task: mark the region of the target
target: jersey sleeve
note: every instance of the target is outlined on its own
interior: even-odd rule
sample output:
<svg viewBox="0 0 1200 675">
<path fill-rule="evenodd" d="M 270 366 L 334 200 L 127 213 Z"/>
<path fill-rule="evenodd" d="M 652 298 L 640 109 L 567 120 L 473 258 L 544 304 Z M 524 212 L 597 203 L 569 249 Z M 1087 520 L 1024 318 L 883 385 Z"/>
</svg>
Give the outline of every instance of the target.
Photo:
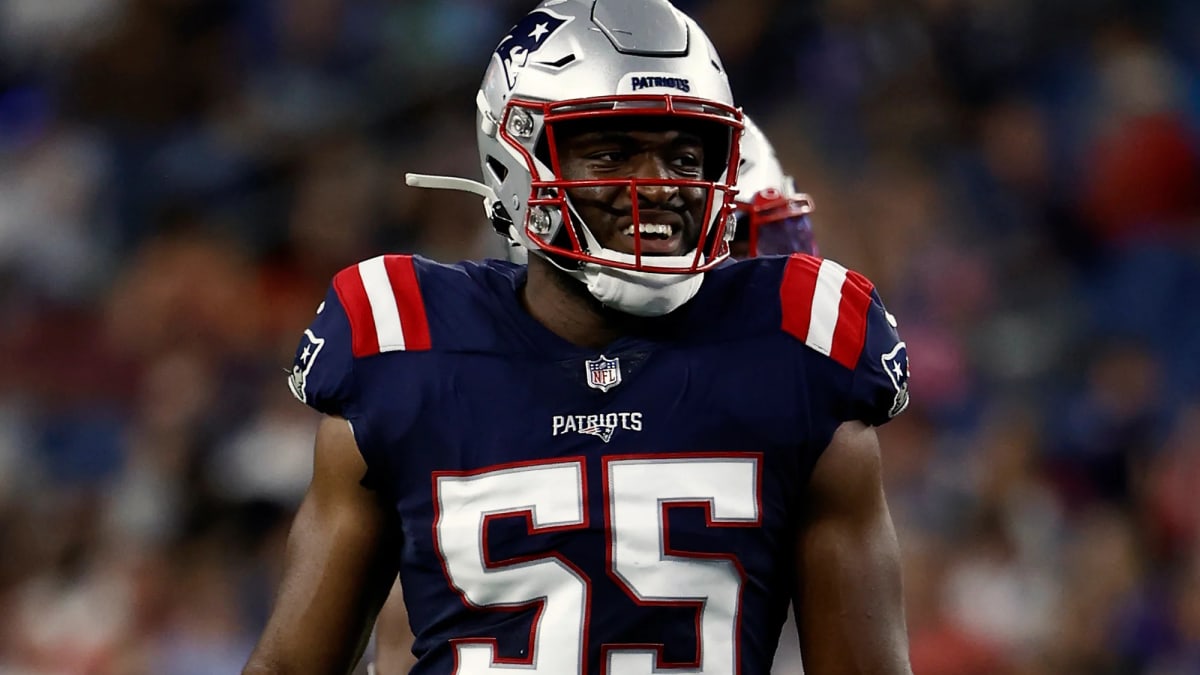
<svg viewBox="0 0 1200 675">
<path fill-rule="evenodd" d="M 850 409 L 851 417 L 876 426 L 884 424 L 905 410 L 909 401 L 908 381 L 909 377 L 909 365 L 906 345 L 899 335 L 896 319 L 884 306 L 877 291 L 873 289 L 871 293 L 871 302 L 866 317 L 865 337 L 863 350 L 856 366 L 850 396 Z"/>
<path fill-rule="evenodd" d="M 331 286 L 313 321 L 304 331 L 298 344 L 288 379 L 289 389 L 298 400 L 325 414 L 345 417 L 354 391 L 354 360 L 352 350 L 352 336 L 349 319 L 335 289 Z"/>
<path fill-rule="evenodd" d="M 323 413 L 348 417 L 346 407 L 363 383 L 355 380 L 354 367 L 358 360 L 390 352 L 425 351 L 431 348 L 430 330 L 413 257 L 405 255 L 382 255 L 347 267 L 336 274 L 312 324 L 304 332 L 297 349 L 288 381 L 292 393 L 301 401 Z"/>
<path fill-rule="evenodd" d="M 431 347 L 430 332 L 414 260 L 411 256 L 383 255 L 360 262 L 336 273 L 311 325 L 302 334 L 288 378 L 289 389 L 297 399 L 320 412 L 345 418 L 350 424 L 359 450 L 368 468 L 362 483 L 369 488 L 387 490 L 391 449 L 398 446 L 412 420 L 421 408 L 421 378 L 404 353 L 429 351 Z"/>
<path fill-rule="evenodd" d="M 827 420 L 830 429 L 844 421 L 857 420 L 875 426 L 884 424 L 904 410 L 908 403 L 908 363 L 906 347 L 898 334 L 896 320 L 886 309 L 874 285 L 865 277 L 831 260 L 796 254 L 789 259 L 784 272 L 781 292 L 783 329 L 808 347 L 810 367 L 806 369 L 808 396 L 815 420 Z"/>
</svg>

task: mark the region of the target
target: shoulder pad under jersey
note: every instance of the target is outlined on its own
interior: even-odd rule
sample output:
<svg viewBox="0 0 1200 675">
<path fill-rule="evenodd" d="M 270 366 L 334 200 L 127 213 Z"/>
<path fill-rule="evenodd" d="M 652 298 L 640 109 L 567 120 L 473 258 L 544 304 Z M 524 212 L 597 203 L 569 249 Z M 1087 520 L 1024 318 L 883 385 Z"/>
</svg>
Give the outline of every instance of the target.
<svg viewBox="0 0 1200 675">
<path fill-rule="evenodd" d="M 907 408 L 909 368 L 906 345 L 899 337 L 895 318 L 887 311 L 871 281 L 833 261 L 796 253 L 788 260 L 781 284 L 782 328 L 812 350 L 827 357 L 852 373 L 849 388 L 842 393 L 847 397 L 846 419 L 857 419 L 872 425 L 885 423 Z"/>
<path fill-rule="evenodd" d="M 289 387 L 296 398 L 323 413 L 346 416 L 346 408 L 355 396 L 354 368 L 356 360 L 391 351 L 418 351 L 430 349 L 430 336 L 425 309 L 411 255 L 386 255 L 363 261 L 336 274 L 312 324 L 305 330 L 298 346 L 288 381 Z"/>
</svg>

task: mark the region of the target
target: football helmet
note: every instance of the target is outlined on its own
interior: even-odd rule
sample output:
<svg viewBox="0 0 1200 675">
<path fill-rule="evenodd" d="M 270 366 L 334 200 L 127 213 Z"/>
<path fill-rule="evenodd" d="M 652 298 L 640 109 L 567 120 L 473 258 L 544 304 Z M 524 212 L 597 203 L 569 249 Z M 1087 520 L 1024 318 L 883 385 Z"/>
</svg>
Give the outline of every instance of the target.
<svg viewBox="0 0 1200 675">
<path fill-rule="evenodd" d="M 705 272 L 727 259 L 733 231 L 733 187 L 739 162 L 740 111 L 734 106 L 726 73 L 711 42 L 694 21 L 664 0 L 545 0 L 513 27 L 494 51 L 477 97 L 477 135 L 483 183 L 410 174 L 408 184 L 470 190 L 484 196 L 487 213 L 498 231 L 587 285 L 592 295 L 610 307 L 639 316 L 665 315 L 696 294 Z M 561 122 L 631 116 L 664 117 L 703 128 L 706 141 L 704 174 L 695 179 L 630 178 L 564 181 L 554 135 Z M 695 247 L 679 255 L 642 254 L 642 227 L 633 227 L 633 254 L 603 248 L 572 204 L 568 189 L 617 185 L 630 191 L 633 222 L 638 223 L 638 187 L 703 188 L 706 192 L 705 209 Z"/>
<path fill-rule="evenodd" d="M 741 162 L 737 182 L 738 190 L 736 208 L 737 225 L 733 245 L 736 257 L 749 257 L 800 252 L 814 255 L 818 252 L 809 215 L 815 209 L 811 196 L 796 191 L 793 178 L 785 173 L 770 142 L 760 128 L 747 116 L 743 116 L 744 132 L 741 145 Z"/>
</svg>

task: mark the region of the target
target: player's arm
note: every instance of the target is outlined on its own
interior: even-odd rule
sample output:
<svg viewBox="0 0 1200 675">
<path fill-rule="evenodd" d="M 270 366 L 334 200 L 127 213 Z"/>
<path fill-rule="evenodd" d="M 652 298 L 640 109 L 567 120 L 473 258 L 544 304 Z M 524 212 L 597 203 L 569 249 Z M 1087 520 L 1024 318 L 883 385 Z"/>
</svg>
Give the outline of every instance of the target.
<svg viewBox="0 0 1200 675">
<path fill-rule="evenodd" d="M 361 655 L 374 618 L 395 576 L 395 565 L 382 545 L 391 521 L 376 494 L 359 484 L 367 469 L 347 420 L 326 416 L 317 432 L 313 479 L 293 523 L 287 544 L 283 577 L 272 614 L 256 647 L 243 671 L 243 675 L 346 675 Z"/>
<path fill-rule="evenodd" d="M 375 659 L 374 661 L 376 675 L 404 675 L 418 662 L 412 653 L 414 638 L 411 628 L 400 582 L 397 580 L 376 621 Z"/>
<path fill-rule="evenodd" d="M 880 449 L 874 428 L 856 420 L 841 424 L 814 468 L 801 523 L 796 539 L 796 608 L 804 670 L 809 675 L 911 675 L 902 598 L 899 546 L 882 487 Z"/>
</svg>

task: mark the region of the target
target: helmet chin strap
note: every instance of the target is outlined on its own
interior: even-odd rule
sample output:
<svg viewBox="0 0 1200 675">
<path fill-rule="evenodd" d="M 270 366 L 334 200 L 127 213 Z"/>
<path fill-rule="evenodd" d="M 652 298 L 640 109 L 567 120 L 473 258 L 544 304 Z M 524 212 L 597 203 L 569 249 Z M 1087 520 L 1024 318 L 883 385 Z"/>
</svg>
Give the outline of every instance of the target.
<svg viewBox="0 0 1200 675">
<path fill-rule="evenodd" d="M 678 267 L 682 273 L 660 273 L 632 270 L 586 262 L 578 270 L 565 270 L 568 274 L 584 283 L 590 294 L 603 304 L 619 311 L 641 317 L 663 316 L 679 308 L 698 293 L 705 274 L 684 272 L 691 266 L 695 251 L 679 256 L 653 256 L 655 264 L 664 267 Z M 637 256 L 602 247 L 586 224 L 580 229 L 593 256 L 610 261 L 635 264 Z M 571 207 L 573 217 L 579 218 L 578 213 Z"/>
<path fill-rule="evenodd" d="M 468 192 L 483 197 L 483 204 L 485 213 L 490 219 L 492 212 L 492 205 L 499 200 L 494 191 L 488 186 L 480 182 L 468 178 L 411 173 L 405 173 L 406 184 L 413 187 L 432 189 L 441 189 Z"/>
<path fill-rule="evenodd" d="M 590 294 L 603 304 L 616 310 L 640 317 L 655 317 L 665 315 L 677 309 L 696 295 L 703 281 L 704 275 L 700 273 L 690 274 L 664 274 L 633 271 L 589 263 L 580 272 L 570 272 L 572 276 L 583 280 Z"/>
</svg>

